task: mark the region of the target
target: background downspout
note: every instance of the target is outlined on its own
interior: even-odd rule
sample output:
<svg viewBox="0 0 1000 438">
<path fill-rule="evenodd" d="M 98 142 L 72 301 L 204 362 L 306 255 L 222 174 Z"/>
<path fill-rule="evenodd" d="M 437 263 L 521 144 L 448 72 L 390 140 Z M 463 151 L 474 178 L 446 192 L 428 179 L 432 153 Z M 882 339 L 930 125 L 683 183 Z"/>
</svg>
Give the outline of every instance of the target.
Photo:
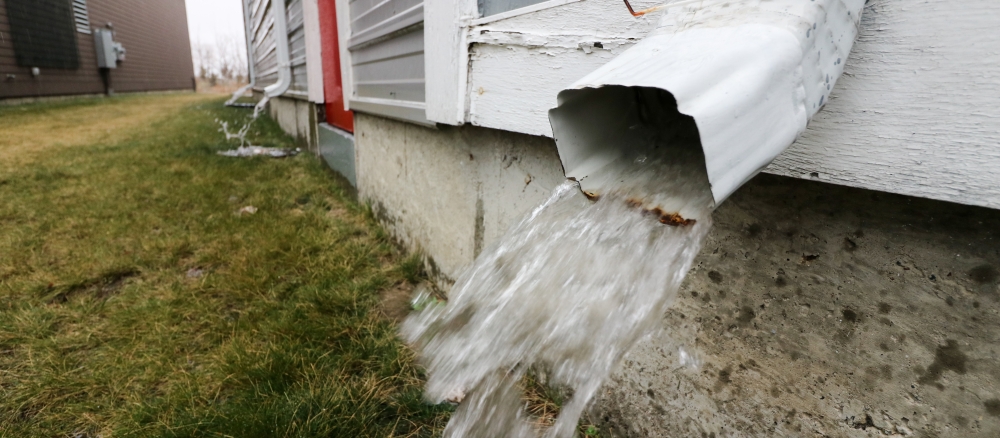
<svg viewBox="0 0 1000 438">
<path fill-rule="evenodd" d="M 248 69 L 248 84 L 238 89 L 226 103 L 225 106 L 246 107 L 251 107 L 255 104 L 239 104 L 235 102 L 256 85 L 256 79 L 254 51 L 254 40 L 252 24 L 252 14 L 250 7 L 249 0 L 243 0 L 242 3 L 244 15 L 244 21 L 246 37 Z"/>
<path fill-rule="evenodd" d="M 287 26 L 286 9 L 284 0 L 271 0 L 270 5 L 272 9 L 272 14 L 274 19 L 273 30 L 275 40 L 278 70 L 278 78 L 277 82 L 265 88 L 264 93 L 267 98 L 279 96 L 283 94 L 287 91 L 291 84 L 292 79 Z"/>
<path fill-rule="evenodd" d="M 829 99 L 829 93 L 842 72 L 855 38 L 865 0 L 781 0 L 737 2 L 718 0 L 676 2 L 659 7 L 663 12 L 657 28 L 648 37 L 558 94 L 558 107 L 549 112 L 554 139 L 567 177 L 575 178 L 588 195 L 600 195 L 634 160 L 653 154 L 669 159 L 673 140 L 696 131 L 716 206 L 771 162 L 805 130 L 807 122 Z M 649 193 L 643 203 L 660 204 L 669 203 L 661 194 Z"/>
</svg>

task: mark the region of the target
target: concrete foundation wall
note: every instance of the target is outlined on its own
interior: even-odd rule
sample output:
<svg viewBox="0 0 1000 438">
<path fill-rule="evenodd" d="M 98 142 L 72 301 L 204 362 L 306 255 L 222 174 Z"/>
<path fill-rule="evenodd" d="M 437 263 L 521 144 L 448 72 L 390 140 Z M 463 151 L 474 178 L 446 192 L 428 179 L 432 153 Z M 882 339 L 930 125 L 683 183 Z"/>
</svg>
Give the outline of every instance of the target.
<svg viewBox="0 0 1000 438">
<path fill-rule="evenodd" d="M 594 405 L 594 416 L 621 437 L 763 436 L 833 436 L 1000 437 L 1000 284 L 1000 211 L 761 174 L 728 199 L 714 214 L 715 225 L 672 310 L 664 318 L 663 332 L 643 342 L 625 361 Z M 702 365 L 695 370 L 677 365 L 678 344 L 701 357 Z"/>
<path fill-rule="evenodd" d="M 276 97 L 269 101 L 268 113 L 286 133 L 296 138 L 299 143 L 315 154 L 318 154 L 318 126 L 316 110 L 316 104 L 305 100 L 286 97 Z"/>
<path fill-rule="evenodd" d="M 490 243 L 496 240 L 511 222 L 546 198 L 564 178 L 554 144 L 551 139 L 469 126 L 433 129 L 379 117 L 358 113 L 355 119 L 355 146 L 358 195 L 363 201 L 370 202 L 375 212 L 400 241 L 411 250 L 420 251 L 428 257 L 429 270 L 436 281 L 446 286 Z"/>
<path fill-rule="evenodd" d="M 675 305 L 665 317 L 662 332 L 645 340 L 623 363 L 591 408 L 591 417 L 614 436 L 716 437 L 731 436 L 955 436 L 1000 436 L 1000 367 L 997 363 L 1000 331 L 1000 211 L 983 209 L 762 174 L 741 189 L 716 212 L 714 228 Z M 411 249 L 425 252 L 437 281 L 446 285 L 514 220 L 544 199 L 564 177 L 551 139 L 473 127 L 431 129 L 358 113 L 355 140 L 358 191 L 397 238 Z M 697 368 L 681 366 L 677 361 L 679 345 L 701 361 Z"/>
</svg>

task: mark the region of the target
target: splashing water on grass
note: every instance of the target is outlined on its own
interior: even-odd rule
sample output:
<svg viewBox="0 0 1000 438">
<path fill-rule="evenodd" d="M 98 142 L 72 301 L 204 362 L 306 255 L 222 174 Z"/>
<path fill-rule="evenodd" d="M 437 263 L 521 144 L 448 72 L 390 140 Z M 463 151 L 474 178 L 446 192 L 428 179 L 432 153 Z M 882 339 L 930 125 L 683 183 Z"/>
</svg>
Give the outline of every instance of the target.
<svg viewBox="0 0 1000 438">
<path fill-rule="evenodd" d="M 229 122 L 216 119 L 216 121 L 221 127 L 220 132 L 223 132 L 227 141 L 235 139 L 240 140 L 240 147 L 251 146 L 246 138 L 250 128 L 259 117 L 271 98 L 265 95 L 255 106 L 251 118 L 240 128 L 234 132 L 230 130 Z M 226 106 L 232 104 L 238 96 L 242 95 L 246 90 L 242 88 L 232 95 L 234 96 L 226 102 Z"/>
<path fill-rule="evenodd" d="M 216 121 L 221 127 L 220 131 L 225 135 L 227 141 L 235 139 L 240 141 L 240 146 L 235 149 L 217 152 L 220 155 L 234 157 L 268 156 L 276 158 L 291 156 L 296 155 L 300 149 L 273 148 L 265 147 L 251 144 L 246 138 L 252 125 L 259 117 L 271 98 L 266 95 L 255 105 L 251 118 L 242 127 L 234 132 L 230 130 L 229 122 L 216 119 Z M 247 90 L 241 87 L 226 104 L 228 105 L 232 103 Z"/>
<path fill-rule="evenodd" d="M 416 344 L 429 375 L 425 396 L 436 402 L 463 397 L 444 434 L 451 437 L 534 437 L 541 433 L 551 437 L 572 437 L 584 408 L 619 361 L 643 337 L 654 330 L 668 308 L 710 228 L 712 198 L 700 150 L 678 148 L 668 160 L 639 156 L 595 202 L 587 199 L 573 180 L 560 185 L 544 203 L 534 209 L 477 259 L 457 281 L 446 304 L 432 305 L 406 320 L 401 331 L 408 341 Z M 553 426 L 541 431 L 530 423 L 518 385 L 530 368 L 548 369 L 549 381 L 572 391 Z M 648 205 L 650 193 L 662 195 L 675 215 Z"/>
</svg>

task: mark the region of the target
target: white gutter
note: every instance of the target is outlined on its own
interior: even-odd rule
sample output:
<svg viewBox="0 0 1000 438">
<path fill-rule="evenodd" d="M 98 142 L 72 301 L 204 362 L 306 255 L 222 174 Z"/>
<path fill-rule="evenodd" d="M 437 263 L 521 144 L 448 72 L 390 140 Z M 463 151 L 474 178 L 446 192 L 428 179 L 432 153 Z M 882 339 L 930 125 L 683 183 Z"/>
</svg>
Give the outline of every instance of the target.
<svg viewBox="0 0 1000 438">
<path fill-rule="evenodd" d="M 274 23 L 272 33 L 275 39 L 278 71 L 278 78 L 277 82 L 266 87 L 264 91 L 265 97 L 268 98 L 279 96 L 285 93 L 291 85 L 292 78 L 291 71 L 285 2 L 284 0 L 271 0 L 270 3 Z"/>
<path fill-rule="evenodd" d="M 668 147 L 687 124 L 696 129 L 705 158 L 705 165 L 716 206 L 766 166 L 805 130 L 807 122 L 826 102 L 853 45 L 865 0 L 712 0 L 686 1 L 664 5 L 659 26 L 651 35 L 605 65 L 558 94 L 559 106 L 550 111 L 551 126 L 566 176 L 579 180 L 584 191 L 599 194 L 608 186 L 610 178 L 638 157 Z"/>
<path fill-rule="evenodd" d="M 227 106 L 237 106 L 236 101 L 248 91 L 253 89 L 256 84 L 256 77 L 254 53 L 252 21 L 252 15 L 250 8 L 249 0 L 241 1 L 243 8 L 247 50 L 248 72 L 248 84 L 237 90 L 225 104 Z"/>
</svg>

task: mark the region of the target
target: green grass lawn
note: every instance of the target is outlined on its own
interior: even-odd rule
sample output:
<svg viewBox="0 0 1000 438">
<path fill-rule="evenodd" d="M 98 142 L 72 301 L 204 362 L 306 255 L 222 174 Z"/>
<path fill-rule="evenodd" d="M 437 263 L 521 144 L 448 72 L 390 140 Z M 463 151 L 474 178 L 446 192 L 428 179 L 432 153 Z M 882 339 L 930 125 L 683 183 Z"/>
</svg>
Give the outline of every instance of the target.
<svg viewBox="0 0 1000 438">
<path fill-rule="evenodd" d="M 229 148 L 214 119 L 241 121 L 250 111 L 222 107 L 222 99 L 189 94 L 95 99 L 0 108 L 0 437 L 212 436 L 263 437 L 273 436 L 394 437 L 439 435 L 451 409 L 422 402 L 422 381 L 411 352 L 395 337 L 395 325 L 386 315 L 380 297 L 420 280 L 419 259 L 401 255 L 364 207 L 353 203 L 314 157 L 304 154 L 286 159 L 220 157 L 215 152 Z M 251 130 L 255 144 L 286 147 L 295 145 L 266 117 Z M 245 205 L 258 208 L 255 214 L 236 214 Z"/>
</svg>

